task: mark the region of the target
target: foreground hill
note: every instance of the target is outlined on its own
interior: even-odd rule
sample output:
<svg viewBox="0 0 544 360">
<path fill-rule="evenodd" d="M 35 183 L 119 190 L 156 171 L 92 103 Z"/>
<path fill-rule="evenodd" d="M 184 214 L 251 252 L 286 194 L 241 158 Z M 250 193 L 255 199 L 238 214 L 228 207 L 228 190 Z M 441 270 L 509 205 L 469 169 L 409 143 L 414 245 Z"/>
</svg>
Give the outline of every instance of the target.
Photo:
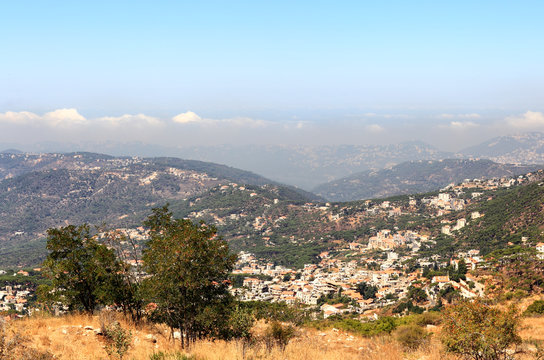
<svg viewBox="0 0 544 360">
<path fill-rule="evenodd" d="M 399 332 L 383 330 L 380 336 L 366 337 L 349 330 L 326 327 L 317 329 L 307 326 L 296 326 L 294 336 L 283 349 L 277 346 L 266 346 L 264 340 L 268 324 L 262 321 L 258 322 L 251 331 L 255 341 L 245 345 L 239 340 L 224 341 L 199 340 L 180 353 L 179 341 L 173 342 L 169 329 L 165 325 L 143 324 L 137 326 L 118 315 L 101 313 L 100 315 L 66 315 L 58 317 L 36 316 L 9 322 L 5 325 L 5 341 L 10 341 L 11 351 L 6 358 L 15 358 L 14 353 L 24 353 L 26 357 L 17 357 L 23 359 L 35 359 L 84 360 L 109 358 L 105 348 L 107 340 L 100 332 L 101 327 L 114 320 L 119 321 L 122 328 L 130 331 L 129 347 L 125 358 L 137 360 L 161 359 L 168 360 L 180 359 L 193 360 L 255 359 L 270 360 L 309 360 L 313 359 L 328 360 L 344 359 L 371 360 L 377 359 L 392 360 L 410 359 L 451 360 L 459 359 L 455 355 L 447 352 L 440 340 L 443 331 L 441 326 L 431 326 L 426 334 L 426 344 L 415 349 L 406 346 L 410 339 L 400 337 Z M 522 341 L 515 359 L 538 359 L 535 345 L 544 342 L 544 317 L 525 317 L 522 321 L 522 329 L 519 335 Z M 517 304 L 523 311 L 533 299 L 528 299 Z M 358 320 L 353 320 L 351 324 L 357 324 Z"/>
<path fill-rule="evenodd" d="M 39 155 L 17 154 L 0 154 L 0 213 L 0 255 L 3 259 L 12 260 L 26 254 L 26 260 L 43 253 L 43 243 L 36 244 L 39 249 L 34 250 L 27 248 L 36 240 L 44 237 L 47 228 L 82 223 L 100 224 L 106 223 L 110 226 L 129 226 L 138 225 L 149 214 L 152 207 L 161 206 L 168 202 L 183 200 L 204 193 L 212 187 L 231 183 L 248 184 L 258 187 L 267 184 L 280 190 L 282 199 L 297 201 L 310 201 L 311 195 L 297 189 L 285 188 L 256 174 L 216 164 L 172 158 L 116 158 L 105 155 L 86 153 L 70 154 L 43 154 Z"/>
<path fill-rule="evenodd" d="M 539 168 L 539 166 L 533 166 L 501 164 L 488 160 L 447 159 L 435 161 L 413 161 L 400 164 L 387 169 L 375 171 L 367 171 L 356 174 L 318 186 L 314 189 L 315 193 L 332 201 L 347 201 L 363 199 L 388 197 L 394 195 L 418 193 L 437 190 L 449 184 L 459 182 L 465 179 L 489 178 L 518 175 L 532 171 Z"/>
</svg>

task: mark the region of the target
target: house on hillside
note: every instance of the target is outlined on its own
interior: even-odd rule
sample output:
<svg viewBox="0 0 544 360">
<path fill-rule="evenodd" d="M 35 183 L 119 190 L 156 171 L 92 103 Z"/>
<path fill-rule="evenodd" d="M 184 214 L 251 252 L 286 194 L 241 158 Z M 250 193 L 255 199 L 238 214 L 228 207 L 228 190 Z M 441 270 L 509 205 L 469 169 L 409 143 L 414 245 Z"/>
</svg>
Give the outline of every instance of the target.
<svg viewBox="0 0 544 360">
<path fill-rule="evenodd" d="M 537 255 L 539 259 L 544 260 L 544 242 L 541 242 L 536 245 L 536 249 L 538 253 Z"/>
</svg>

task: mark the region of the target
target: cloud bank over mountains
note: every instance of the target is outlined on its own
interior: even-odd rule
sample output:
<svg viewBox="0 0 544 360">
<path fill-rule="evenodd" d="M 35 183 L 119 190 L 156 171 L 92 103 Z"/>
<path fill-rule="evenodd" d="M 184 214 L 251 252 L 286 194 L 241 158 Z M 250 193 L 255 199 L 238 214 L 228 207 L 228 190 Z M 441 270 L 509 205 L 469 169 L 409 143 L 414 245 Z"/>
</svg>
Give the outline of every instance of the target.
<svg viewBox="0 0 544 360">
<path fill-rule="evenodd" d="M 87 117 L 75 108 L 60 108 L 40 114 L 28 111 L 7 111 L 0 114 L 0 142 L 13 142 L 59 141 L 69 137 L 73 141 L 103 140 L 136 141 L 176 146 L 222 144 L 336 144 L 393 143 L 410 140 L 422 140 L 434 144 L 458 149 L 492 136 L 510 134 L 522 131 L 544 131 L 544 113 L 535 111 L 499 116 L 490 116 L 477 113 L 395 114 L 366 113 L 333 116 L 323 119 L 306 119 L 302 116 L 293 116 L 284 120 L 272 120 L 243 116 L 215 117 L 202 115 L 192 111 L 181 112 L 172 116 L 154 116 L 141 113 Z"/>
</svg>

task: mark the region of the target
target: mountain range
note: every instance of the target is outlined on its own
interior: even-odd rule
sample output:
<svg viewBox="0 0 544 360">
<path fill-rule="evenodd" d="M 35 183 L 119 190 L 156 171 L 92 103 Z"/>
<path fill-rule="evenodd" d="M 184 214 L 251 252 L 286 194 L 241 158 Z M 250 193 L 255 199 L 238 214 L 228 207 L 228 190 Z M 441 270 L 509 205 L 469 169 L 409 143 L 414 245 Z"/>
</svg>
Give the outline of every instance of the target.
<svg viewBox="0 0 544 360">
<path fill-rule="evenodd" d="M 424 160 L 406 162 L 389 168 L 374 171 L 369 170 L 318 186 L 313 191 L 317 194 L 332 201 L 349 201 L 382 197 L 405 194 L 419 193 L 437 190 L 449 184 L 461 182 L 465 179 L 485 179 L 524 174 L 542 168 L 537 165 L 523 165 L 501 164 L 488 160 L 446 159 L 444 160 Z"/>
<path fill-rule="evenodd" d="M 6 149 L 10 153 L 16 153 L 21 150 L 34 153 L 45 153 L 96 152 L 119 156 L 159 157 L 166 156 L 197 160 L 222 164 L 259 174 L 268 179 L 308 190 L 314 189 L 320 185 L 368 170 L 374 171 L 391 167 L 409 161 L 471 158 L 492 160 L 499 163 L 526 164 L 544 164 L 544 133 L 526 133 L 524 134 L 498 137 L 454 153 L 441 150 L 423 142 L 415 141 L 396 144 L 372 145 L 316 145 L 312 146 L 298 145 L 245 145 L 185 146 L 171 147 L 154 144 L 109 142 L 89 142 L 78 144 L 48 142 L 29 146 L 23 146 L 16 144 L 0 144 L 0 149 Z"/>
<path fill-rule="evenodd" d="M 544 134 L 539 132 L 532 132 L 523 134 L 508 136 L 503 136 L 494 138 L 472 147 L 466 148 L 460 152 L 466 157 L 477 157 L 490 159 L 497 162 L 506 163 L 531 164 L 544 164 Z"/>
<path fill-rule="evenodd" d="M 105 223 L 112 226 L 128 226 L 138 224 L 149 214 L 152 208 L 200 194 L 215 186 L 237 183 L 258 186 L 266 185 L 281 188 L 281 197 L 294 201 L 309 201 L 317 198 L 304 191 L 290 187 L 284 187 L 253 173 L 217 164 L 171 158 L 121 158 L 91 153 L 49 154 L 25 154 L 1 153 L 0 161 L 0 255 L 20 245 L 43 239 L 48 228 L 74 224 L 87 223 L 99 225 Z"/>
<path fill-rule="evenodd" d="M 190 217 L 221 225 L 221 231 L 228 236 L 237 250 L 250 248 L 264 256 L 274 257 L 279 261 L 301 264 L 310 261 L 331 242 L 358 235 L 350 226 L 344 227 L 332 220 L 333 213 L 326 215 L 332 208 L 322 199 L 327 198 L 339 201 L 432 191 L 450 183 L 469 178 L 486 178 L 516 175 L 536 170 L 538 166 L 498 164 L 489 160 L 464 160 L 460 159 L 413 161 L 375 171 L 367 171 L 317 189 L 321 197 L 290 186 L 285 186 L 250 172 L 212 163 L 169 158 L 116 157 L 92 153 L 48 154 L 30 154 L 8 152 L 0 154 L 0 258 L 4 262 L 24 259 L 24 263 L 38 263 L 45 252 L 44 239 L 48 228 L 74 224 L 88 223 L 97 225 L 106 224 L 110 227 L 138 227 L 153 208 L 169 203 L 176 216 Z M 357 208 L 361 205 L 333 204 L 334 208 Z M 323 241 L 324 231 L 330 232 Z"/>
</svg>

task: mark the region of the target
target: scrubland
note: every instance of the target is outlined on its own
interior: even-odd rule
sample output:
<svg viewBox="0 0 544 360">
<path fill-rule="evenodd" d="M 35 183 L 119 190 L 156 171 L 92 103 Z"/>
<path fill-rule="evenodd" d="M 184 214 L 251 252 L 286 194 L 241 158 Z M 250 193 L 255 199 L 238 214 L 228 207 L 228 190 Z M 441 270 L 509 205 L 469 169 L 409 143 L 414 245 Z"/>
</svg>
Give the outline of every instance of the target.
<svg viewBox="0 0 544 360">
<path fill-rule="evenodd" d="M 265 338 L 271 324 L 261 320 L 257 322 L 252 330 L 252 341 L 237 341 L 201 340 L 194 343 L 188 348 L 181 349 L 179 340 L 174 340 L 166 326 L 149 323 L 135 324 L 121 314 L 107 311 L 102 311 L 93 315 L 83 314 L 69 314 L 57 317 L 43 313 L 20 319 L 3 321 L 0 333 L 0 359 L 43 360 L 57 359 L 62 360 L 111 359 L 144 360 L 261 360 L 349 360 L 354 359 L 365 360 L 376 359 L 380 360 L 417 359 L 433 360 L 458 358 L 447 352 L 441 342 L 441 325 L 423 327 L 425 335 L 420 345 L 409 349 L 399 337 L 398 329 L 387 335 L 365 337 L 335 328 L 296 327 L 294 335 L 285 347 L 269 341 Z M 523 316 L 519 333 L 524 342 L 512 349 L 513 359 L 544 359 L 544 350 L 537 354 L 537 346 L 544 346 L 544 316 Z M 109 325 L 117 323 L 129 334 L 128 350 L 121 356 L 107 352 L 108 339 L 104 331 Z M 536 299 L 542 299 L 542 296 L 523 299 L 517 302 L 519 309 L 523 310 Z M 502 303 L 497 307 L 508 307 L 508 303 Z"/>
<path fill-rule="evenodd" d="M 18 357 L 4 357 L 8 359 L 48 359 L 71 360 L 98 359 L 119 359 L 114 355 L 108 355 L 105 349 L 106 340 L 99 330 L 107 322 L 118 321 L 123 328 L 131 332 L 130 348 L 122 359 L 145 360 L 179 359 L 204 360 L 236 360 L 240 359 L 283 360 L 287 359 L 298 360 L 344 360 L 357 359 L 364 360 L 377 359 L 382 360 L 415 359 L 437 360 L 442 359 L 457 359 L 453 355 L 445 353 L 440 340 L 440 327 L 432 328 L 426 341 L 416 350 L 409 350 L 396 340 L 394 334 L 369 338 L 360 337 L 337 329 L 319 330 L 308 328 L 297 328 L 296 335 L 283 350 L 278 346 L 267 347 L 264 342 L 258 340 L 248 345 L 240 341 L 219 341 L 203 340 L 195 342 L 190 348 L 182 350 L 178 341 L 173 341 L 167 328 L 159 325 L 147 324 L 137 326 L 119 315 L 96 315 L 72 314 L 59 317 L 45 316 L 36 316 L 7 322 L 4 327 L 4 339 L 16 341 L 20 349 L 34 350 Z M 524 319 L 521 335 L 525 342 L 520 350 L 526 349 L 525 354 L 521 353 L 517 358 L 524 359 L 535 359 L 533 341 L 544 341 L 544 317 L 532 317 Z M 264 322 L 258 322 L 254 329 L 257 339 L 267 326 Z M 12 354 L 22 353 L 16 351 Z"/>
</svg>

